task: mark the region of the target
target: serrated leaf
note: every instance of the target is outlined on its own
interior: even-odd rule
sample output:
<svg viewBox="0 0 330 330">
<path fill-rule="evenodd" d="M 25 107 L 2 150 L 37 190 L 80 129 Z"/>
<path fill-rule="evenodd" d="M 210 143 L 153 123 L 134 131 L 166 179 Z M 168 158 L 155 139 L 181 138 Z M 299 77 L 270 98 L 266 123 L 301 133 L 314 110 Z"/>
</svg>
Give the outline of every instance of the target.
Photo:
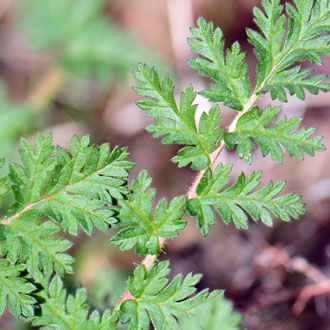
<svg viewBox="0 0 330 330">
<path fill-rule="evenodd" d="M 152 133 L 154 137 L 158 137 L 163 136 L 162 142 L 165 144 L 175 143 L 188 146 L 179 151 L 178 155 L 173 158 L 173 161 L 177 163 L 179 167 L 185 166 L 191 163 L 191 167 L 196 170 L 199 170 L 206 167 L 210 164 L 210 155 L 216 148 L 223 130 L 218 126 L 221 121 L 219 108 L 215 106 L 210 109 L 209 114 L 203 113 L 197 130 L 195 120 L 195 116 L 197 105 L 193 104 L 196 96 L 191 86 L 181 93 L 180 100 L 180 107 L 177 106 L 174 96 L 174 87 L 172 81 L 167 74 L 161 82 L 155 69 L 151 69 L 145 65 L 139 65 L 135 75 L 136 79 L 141 83 L 133 88 L 140 96 L 147 97 L 147 100 L 137 102 L 137 105 L 143 110 L 149 110 L 148 117 L 155 118 L 155 123 L 148 126 L 147 130 Z"/>
<path fill-rule="evenodd" d="M 7 175 L 1 175 L 1 171 L 3 170 L 5 164 L 5 160 L 3 158 L 1 159 L 0 160 L 0 206 L 1 206 L 6 196 L 10 189 L 10 181 Z"/>
<path fill-rule="evenodd" d="M 54 270 L 61 275 L 72 272 L 72 268 L 73 258 L 64 252 L 71 247 L 72 242 L 53 236 L 59 231 L 59 227 L 51 221 L 40 223 L 40 220 L 32 215 L 26 214 L 12 221 L 10 225 L 1 225 L 0 232 L 0 251 L 13 263 L 20 262 L 26 264 L 26 268 L 31 275 L 35 275 L 38 270 L 41 270 L 46 276 L 50 276 Z"/>
<path fill-rule="evenodd" d="M 280 181 L 275 184 L 271 182 L 262 188 L 254 191 L 260 184 L 259 179 L 262 173 L 261 171 L 257 171 L 253 172 L 247 177 L 242 173 L 234 184 L 225 189 L 230 180 L 229 176 L 232 166 L 228 165 L 224 166 L 220 163 L 215 170 L 214 175 L 209 168 L 205 173 L 202 187 L 197 187 L 197 197 L 187 200 L 186 208 L 189 213 L 194 216 L 198 215 L 198 224 L 201 229 L 205 237 L 209 232 L 209 226 L 215 222 L 215 218 L 213 208 L 217 211 L 225 223 L 228 224 L 232 221 L 237 228 L 248 228 L 248 215 L 255 221 L 260 220 L 265 224 L 271 227 L 273 223 L 272 214 L 284 221 L 289 221 L 291 216 L 296 219 L 301 215 L 305 213 L 305 207 L 304 203 L 300 202 L 301 196 L 297 194 L 290 193 L 277 197 L 283 189 L 285 185 L 285 181 Z"/>
<path fill-rule="evenodd" d="M 195 312 L 196 308 L 219 295 L 220 291 L 215 291 L 210 294 L 207 289 L 195 295 L 196 290 L 195 286 L 201 280 L 201 275 L 196 275 L 188 274 L 184 279 L 181 274 L 176 276 L 170 283 L 166 277 L 170 271 L 168 260 L 153 266 L 148 272 L 142 264 L 136 268 L 132 277 L 129 278 L 128 284 L 128 288 L 134 299 L 128 300 L 121 304 L 120 309 L 120 318 L 123 323 L 129 322 L 129 330 L 140 330 L 149 329 L 151 322 L 155 330 L 176 329 L 180 329 L 180 325 L 190 314 Z"/>
<path fill-rule="evenodd" d="M 280 144 L 285 148 L 290 156 L 294 156 L 298 159 L 303 160 L 303 152 L 313 156 L 316 151 L 321 151 L 325 150 L 325 146 L 320 143 L 322 136 L 312 136 L 316 130 L 314 127 L 297 129 L 301 121 L 300 118 L 295 117 L 288 120 L 285 116 L 281 118 L 279 122 L 273 124 L 281 110 L 279 107 L 275 107 L 267 106 L 262 114 L 257 106 L 249 112 L 245 114 L 239 119 L 234 132 L 224 134 L 224 140 L 227 146 L 232 149 L 236 147 L 237 151 L 237 156 L 244 159 L 248 163 L 252 163 L 252 153 L 255 148 L 253 141 L 257 143 L 260 147 L 262 155 L 265 156 L 270 153 L 273 160 L 280 163 L 283 161 L 283 151 Z"/>
<path fill-rule="evenodd" d="M 127 184 L 128 171 L 134 165 L 127 161 L 128 154 L 126 148 L 115 147 L 111 152 L 108 143 L 100 146 L 89 146 L 89 139 L 87 135 L 80 139 L 74 135 L 71 141 L 71 151 L 69 152 L 60 147 L 56 148 L 55 157 L 52 156 L 54 149 L 52 145 L 52 134 L 43 135 L 37 134 L 35 140 L 35 147 L 23 139 L 21 145 L 20 154 L 23 165 L 11 163 L 9 177 L 12 183 L 12 189 L 17 202 L 9 209 L 7 221 L 20 215 L 27 211 L 35 211 L 40 216 L 45 215 L 60 223 L 64 230 L 76 236 L 78 231 L 78 224 L 89 234 L 91 235 L 95 226 L 103 230 L 107 230 L 110 224 L 116 221 L 112 216 L 114 213 L 111 207 L 116 201 L 128 193 Z"/>
<path fill-rule="evenodd" d="M 31 319 L 34 326 L 41 326 L 41 329 L 48 329 L 48 325 L 56 325 L 56 329 L 63 330 L 110 330 L 115 329 L 115 324 L 117 321 L 118 317 L 117 313 L 106 310 L 102 316 L 96 311 L 89 316 L 89 311 L 90 307 L 86 304 L 87 293 L 85 289 L 78 289 L 75 295 L 76 296 L 68 295 L 63 288 L 62 280 L 56 275 L 49 284 L 44 281 L 45 288 L 37 295 L 42 299 L 40 304 L 41 314 Z"/>
<path fill-rule="evenodd" d="M 26 269 L 23 264 L 18 265 L 12 264 L 7 260 L 0 260 L 0 315 L 3 313 L 7 305 L 11 313 L 16 317 L 24 316 L 25 317 L 32 316 L 34 313 L 34 305 L 36 301 L 30 294 L 37 289 L 32 283 L 28 283 L 24 277 L 20 274 Z"/>
<path fill-rule="evenodd" d="M 181 329 L 198 330 L 219 330 L 219 326 L 221 330 L 240 330 L 239 324 L 242 320 L 242 316 L 237 313 L 233 311 L 233 307 L 232 303 L 228 300 L 226 300 L 223 294 L 221 294 L 208 302 L 204 304 L 200 307 L 196 313 L 197 317 L 192 317 L 184 321 Z"/>
<path fill-rule="evenodd" d="M 287 102 L 287 97 L 284 88 L 287 88 L 291 96 L 292 95 L 296 95 L 299 99 L 304 100 L 305 98 L 305 93 L 304 89 L 308 90 L 311 94 L 316 95 L 320 91 L 327 92 L 325 91 L 330 91 L 330 84 L 323 81 L 328 77 L 325 75 L 317 75 L 309 76 L 315 71 L 308 69 L 300 70 L 300 66 L 296 66 L 296 67 L 282 71 L 276 74 L 269 83 L 264 86 L 260 91 L 260 93 L 265 93 L 269 91 L 272 99 L 274 100 L 277 98 L 282 102 Z"/>
<path fill-rule="evenodd" d="M 202 18 L 197 19 L 197 27 L 191 28 L 191 32 L 194 37 L 187 40 L 191 50 L 201 56 L 197 58 L 189 60 L 190 65 L 202 75 L 212 79 L 217 84 L 212 84 L 209 90 L 202 91 L 201 94 L 207 98 L 212 102 L 224 102 L 225 105 L 235 110 L 241 111 L 248 101 L 250 90 L 250 84 L 247 75 L 247 66 L 244 60 L 245 55 L 241 53 L 239 43 L 235 42 L 230 50 L 229 48 L 225 54 L 224 48 L 223 33 L 219 28 L 214 29 L 212 21 L 208 23 Z"/>
<path fill-rule="evenodd" d="M 255 52 L 260 62 L 257 67 L 257 81 L 255 91 L 257 93 L 265 93 L 270 91 L 272 99 L 278 99 L 284 102 L 286 101 L 286 93 L 284 88 L 288 89 L 291 95 L 296 94 L 298 98 L 304 99 L 305 95 L 304 88 L 313 94 L 317 94 L 320 91 L 329 91 L 330 84 L 323 82 L 326 76 L 322 75 L 310 76 L 314 71 L 309 69 L 300 71 L 300 67 L 289 68 L 296 62 L 308 58 L 312 63 L 322 64 L 323 62 L 321 55 L 330 56 L 330 23 L 329 19 L 330 11 L 330 4 L 328 0 L 313 1 L 307 0 L 294 0 L 292 4 L 286 2 L 285 11 L 288 18 L 284 16 L 283 6 L 280 5 L 280 0 L 262 0 L 263 10 L 254 7 L 254 21 L 261 31 L 260 33 L 250 29 L 247 30 L 249 40 L 255 47 Z"/>
<path fill-rule="evenodd" d="M 166 199 L 161 199 L 158 204 L 152 216 L 152 201 L 155 195 L 155 190 L 149 188 L 152 180 L 148 175 L 145 169 L 139 175 L 138 180 L 133 180 L 131 188 L 131 195 L 129 199 L 119 201 L 120 210 L 118 215 L 119 221 L 114 227 L 125 227 L 111 240 L 111 244 L 120 245 L 122 251 L 126 251 L 136 246 L 137 253 L 142 254 L 155 254 L 159 252 L 160 248 L 159 238 L 171 238 L 178 235 L 178 231 L 184 229 L 187 224 L 181 220 L 184 213 L 185 196 L 181 196 L 175 197 L 169 205 Z"/>
<path fill-rule="evenodd" d="M 10 216 L 15 213 L 22 210 L 26 205 L 38 202 L 42 199 L 42 195 L 48 183 L 55 166 L 55 159 L 50 157 L 55 149 L 52 145 L 52 134 L 47 134 L 44 136 L 38 133 L 35 138 L 35 148 L 26 140 L 22 137 L 21 142 L 21 148 L 19 152 L 22 164 L 12 163 L 9 164 L 9 177 L 12 183 L 12 188 L 16 201 L 16 202 L 8 212 Z"/>
</svg>

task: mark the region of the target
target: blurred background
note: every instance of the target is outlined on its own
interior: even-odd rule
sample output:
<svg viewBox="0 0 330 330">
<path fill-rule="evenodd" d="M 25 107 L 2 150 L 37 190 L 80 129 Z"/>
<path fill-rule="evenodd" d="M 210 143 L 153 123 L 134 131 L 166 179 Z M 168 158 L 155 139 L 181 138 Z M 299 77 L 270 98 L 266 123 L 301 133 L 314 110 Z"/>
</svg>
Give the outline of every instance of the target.
<svg viewBox="0 0 330 330">
<path fill-rule="evenodd" d="M 109 142 L 113 145 L 128 146 L 132 160 L 137 165 L 131 172 L 132 179 L 145 167 L 153 178 L 153 185 L 157 190 L 157 200 L 164 196 L 169 198 L 187 191 L 196 173 L 187 168 L 179 169 L 170 161 L 177 151 L 177 146 L 164 146 L 144 130 L 150 120 L 136 106 L 137 97 L 131 88 L 135 83 L 132 72 L 140 61 L 156 66 L 162 75 L 169 71 L 173 76 L 178 93 L 191 83 L 197 92 L 206 87 L 208 83 L 189 67 L 187 59 L 193 56 L 186 43 L 190 28 L 199 16 L 211 20 L 224 31 L 227 46 L 236 40 L 241 43 L 253 82 L 256 60 L 246 38 L 245 27 L 253 27 L 252 8 L 261 4 L 258 0 L 23 0 L 0 0 L 0 155 L 15 160 L 19 136 L 32 137 L 37 130 L 53 132 L 55 143 L 67 147 L 72 135 L 90 134 L 93 143 Z M 261 224 L 251 224 L 249 231 L 239 231 L 218 221 L 207 238 L 203 238 L 194 218 L 187 219 L 188 225 L 179 238 L 169 241 L 161 258 L 170 258 L 173 276 L 178 273 L 198 272 L 205 274 L 199 288 L 225 288 L 227 297 L 233 300 L 235 309 L 244 315 L 242 326 L 251 329 L 330 330 L 330 297 L 329 293 L 330 261 L 330 157 L 328 152 L 319 153 L 314 158 L 307 156 L 304 162 L 286 157 L 283 165 L 275 164 L 269 157 L 263 158 L 256 152 L 251 166 L 237 160 L 234 152 L 224 151 L 221 156 L 221 162 L 234 162 L 233 179 L 242 171 L 264 169 L 263 182 L 287 180 L 287 191 L 300 192 L 304 197 L 308 212 L 299 222 L 285 223 L 277 222 L 273 230 Z M 90 305 L 101 310 L 113 306 L 125 288 L 127 277 L 141 258 L 133 252 L 121 253 L 118 248 L 109 245 L 108 239 L 114 234 L 110 232 L 97 232 L 91 239 L 83 234 L 76 238 L 71 252 L 76 259 L 75 274 L 65 279 L 70 292 L 83 285 L 88 289 Z M 288 117 L 303 116 L 303 126 L 317 126 L 319 134 L 324 136 L 323 143 L 329 147 L 330 131 L 330 96 L 325 94 L 314 96 L 308 94 L 304 102 L 291 97 L 282 110 Z M 6 312 L 0 319 L 0 329 L 29 329 Z M 221 106 L 225 126 L 234 117 L 234 112 Z M 325 60 L 325 66 L 315 68 L 318 72 L 329 73 L 330 60 Z M 199 97 L 200 111 L 208 108 L 207 101 Z M 270 102 L 266 96 L 259 101 L 262 108 Z M 304 301 L 301 294 L 303 289 L 309 293 Z"/>
</svg>

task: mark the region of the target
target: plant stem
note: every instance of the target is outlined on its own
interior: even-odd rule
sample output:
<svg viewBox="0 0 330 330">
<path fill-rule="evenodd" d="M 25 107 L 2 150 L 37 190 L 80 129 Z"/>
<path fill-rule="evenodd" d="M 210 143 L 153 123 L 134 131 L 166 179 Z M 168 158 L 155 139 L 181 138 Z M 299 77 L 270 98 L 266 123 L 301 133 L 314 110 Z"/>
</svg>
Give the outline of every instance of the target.
<svg viewBox="0 0 330 330">
<path fill-rule="evenodd" d="M 260 96 L 261 95 L 253 94 L 249 99 L 249 100 L 244 107 L 243 110 L 238 113 L 229 126 L 227 130 L 227 132 L 234 132 L 236 128 L 238 121 L 243 115 L 249 111 L 250 111 L 257 101 Z M 187 193 L 188 200 L 196 197 L 196 190 L 199 183 L 202 178 L 204 173 L 206 169 L 202 169 L 196 177 L 193 183 Z M 211 163 L 210 167 L 213 169 L 215 165 L 215 162 L 218 158 L 223 150 L 225 146 L 225 143 L 223 137 L 222 138 L 221 142 L 219 146 L 214 152 L 210 154 L 210 163 Z"/>
<path fill-rule="evenodd" d="M 151 255 L 146 255 L 142 262 L 141 261 L 141 265 L 143 265 L 147 271 L 153 266 L 158 257 L 159 253 Z M 117 310 L 119 310 L 120 306 L 123 302 L 127 300 L 134 299 L 134 298 L 131 294 L 128 288 L 126 288 L 125 292 L 124 292 L 114 309 Z M 164 247 L 166 240 L 165 238 L 160 237 L 159 240 L 159 252 Z"/>
<path fill-rule="evenodd" d="M 238 121 L 240 117 L 250 110 L 254 105 L 260 96 L 255 94 L 253 94 L 241 112 L 239 112 L 232 122 L 228 128 L 227 132 L 233 132 L 235 129 Z M 199 183 L 205 171 L 205 168 L 199 172 L 187 193 L 187 198 L 190 199 L 196 197 L 196 190 Z M 158 254 L 153 255 L 147 255 L 141 263 L 145 268 L 147 270 L 151 269 L 157 258 Z M 223 139 L 222 139 L 221 143 L 217 149 L 210 155 L 211 167 L 213 167 L 216 160 L 218 158 L 225 146 Z M 120 306 L 124 301 L 129 300 L 134 298 L 129 291 L 128 287 L 124 293 L 121 297 L 114 310 L 119 310 Z M 166 239 L 161 237 L 159 239 L 160 250 L 165 245 Z"/>
<path fill-rule="evenodd" d="M 47 197 L 42 199 L 34 203 L 30 203 L 25 206 L 22 210 L 9 217 L 5 218 L 1 220 L 0 219 L 0 224 L 5 225 L 3 224 L 7 225 L 11 223 L 11 221 L 12 221 L 19 217 L 24 213 L 28 211 L 28 210 L 41 203 L 47 200 L 49 200 L 53 198 L 53 196 L 49 196 Z"/>
<path fill-rule="evenodd" d="M 263 81 L 258 90 L 254 92 L 244 106 L 242 111 L 239 112 L 228 127 L 226 132 L 234 132 L 236 128 L 238 122 L 241 117 L 252 109 L 261 95 L 258 91 L 262 90 L 266 82 L 271 76 L 278 66 L 280 64 L 276 64 L 272 69 L 265 79 Z M 197 187 L 201 180 L 206 169 L 203 169 L 198 173 L 186 195 L 188 199 L 196 198 L 196 191 Z M 225 147 L 225 143 L 223 138 L 223 136 L 219 146 L 214 152 L 210 154 L 210 166 L 213 170 L 216 161 Z M 148 270 L 152 267 L 158 257 L 158 253 L 154 255 L 147 255 L 144 259 L 141 264 L 144 265 L 145 269 Z M 120 306 L 124 301 L 129 300 L 134 298 L 129 291 L 129 289 L 127 288 L 117 304 L 114 310 L 119 310 Z M 166 239 L 160 237 L 159 240 L 160 250 L 165 245 Z"/>
</svg>

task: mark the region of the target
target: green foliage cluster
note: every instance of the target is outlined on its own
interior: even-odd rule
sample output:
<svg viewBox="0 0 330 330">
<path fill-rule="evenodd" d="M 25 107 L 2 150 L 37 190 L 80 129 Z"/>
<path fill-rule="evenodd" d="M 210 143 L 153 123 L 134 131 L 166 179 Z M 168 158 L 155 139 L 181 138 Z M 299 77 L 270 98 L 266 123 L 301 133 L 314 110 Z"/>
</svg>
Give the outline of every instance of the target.
<svg viewBox="0 0 330 330">
<path fill-rule="evenodd" d="M 188 146 L 181 149 L 173 159 L 181 167 L 185 166 L 191 163 L 191 167 L 197 171 L 206 167 L 210 164 L 209 155 L 215 150 L 223 130 L 218 126 L 222 120 L 219 117 L 220 109 L 216 106 L 209 110 L 209 114 L 203 113 L 197 130 L 195 119 L 195 113 L 198 105 L 192 105 L 197 95 L 193 91 L 193 87 L 188 87 L 185 92 L 182 92 L 180 98 L 180 109 L 177 105 L 174 96 L 174 88 L 170 78 L 167 74 L 161 82 L 155 69 L 151 69 L 146 65 L 139 65 L 138 69 L 135 73 L 135 77 L 141 83 L 133 89 L 141 96 L 150 98 L 136 103 L 143 110 L 149 110 L 148 116 L 155 119 L 155 124 L 148 125 L 147 130 L 152 133 L 154 137 L 164 136 L 163 141 L 164 144 L 175 143 Z"/>
<path fill-rule="evenodd" d="M 185 229 L 186 223 L 181 220 L 184 213 L 185 197 L 181 196 L 175 197 L 169 205 L 167 200 L 163 198 L 159 202 L 152 217 L 152 203 L 155 193 L 155 189 L 149 189 L 152 180 L 148 175 L 146 169 L 139 174 L 139 180 L 133 180 L 130 191 L 132 192 L 129 200 L 119 200 L 118 204 L 121 208 L 118 216 L 119 220 L 118 224 L 114 224 L 114 227 L 125 227 L 110 241 L 115 245 L 120 245 L 123 252 L 132 248 L 136 245 L 136 252 L 139 254 L 155 254 L 159 253 L 161 248 L 159 238 L 172 238 L 178 235 L 178 231 Z"/>
<path fill-rule="evenodd" d="M 126 159 L 129 155 L 126 148 L 90 145 L 88 137 L 72 137 L 70 152 L 60 147 L 53 148 L 51 134 L 36 134 L 34 145 L 22 138 L 19 153 L 22 164 L 8 163 L 9 173 L 0 178 L 0 201 L 12 195 L 14 200 L 0 226 L 0 251 L 3 257 L 0 263 L 0 313 L 7 306 L 14 316 L 21 317 L 44 329 L 114 329 L 122 323 L 130 329 L 149 329 L 152 323 L 154 329 L 218 329 L 237 330 L 241 320 L 219 290 L 195 292 L 202 275 L 178 275 L 170 282 L 168 276 L 170 270 L 168 261 L 154 263 L 166 240 L 176 236 L 186 225 L 183 217 L 186 212 L 197 217 L 203 235 L 207 235 L 217 212 L 226 224 L 232 222 L 238 228 L 247 228 L 249 219 L 272 226 L 274 216 L 286 222 L 305 213 L 305 206 L 300 195 L 291 193 L 281 194 L 286 182 L 269 183 L 259 189 L 261 171 L 240 175 L 232 185 L 229 175 L 233 165 L 214 164 L 223 147 L 236 148 L 238 156 L 251 164 L 256 142 L 264 156 L 270 153 L 275 162 L 283 162 L 283 146 L 289 155 L 302 159 L 304 152 L 311 155 L 324 149 L 319 136 L 313 136 L 314 128 L 298 128 L 301 119 L 294 118 L 289 120 L 284 117 L 274 124 L 281 109 L 269 106 L 262 110 L 254 105 L 263 93 L 270 92 L 272 97 L 283 101 L 287 99 L 284 88 L 302 98 L 306 89 L 313 93 L 330 89 L 323 76 L 309 76 L 313 71 L 301 70 L 295 63 L 307 58 L 312 62 L 322 64 L 321 55 L 330 55 L 329 39 L 330 23 L 329 18 L 330 0 L 295 0 L 293 5 L 280 6 L 280 0 L 263 0 L 263 10 L 254 9 L 255 22 L 261 32 L 248 30 L 249 39 L 259 61 L 255 86 L 253 91 L 247 76 L 247 68 L 238 42 L 225 52 L 222 31 L 200 17 L 188 43 L 198 57 L 189 61 L 192 67 L 213 81 L 210 88 L 200 93 L 212 102 L 221 102 L 238 113 L 228 128 L 221 127 L 220 109 L 217 105 L 202 115 L 198 125 L 195 119 L 197 106 L 194 102 L 196 95 L 191 86 L 181 93 L 178 106 L 172 81 L 168 75 L 160 79 L 155 69 L 140 64 L 135 74 L 139 83 L 135 88 L 136 92 L 147 99 L 138 102 L 138 106 L 156 121 L 147 128 L 156 137 L 163 136 L 163 143 L 176 143 L 184 146 L 173 159 L 180 167 L 189 165 L 200 173 L 187 195 L 173 198 L 170 202 L 162 198 L 153 211 L 154 189 L 150 188 L 151 180 L 145 169 L 128 187 L 128 172 L 134 165 Z M 71 245 L 71 241 L 59 237 L 59 230 L 77 236 L 80 228 L 90 236 L 96 227 L 105 231 L 112 227 L 120 229 L 110 241 L 125 251 L 135 247 L 137 253 L 146 257 L 129 278 L 127 290 L 113 310 L 107 310 L 101 315 L 98 311 L 91 312 L 86 300 L 86 289 L 79 289 L 75 295 L 67 295 L 60 276 L 72 272 L 73 259 L 67 252 Z M 82 16 L 76 19 L 78 27 L 81 17 L 89 16 L 88 9 L 81 7 Z M 61 0 L 53 9 L 63 10 Z M 192 321 L 194 313 L 199 315 L 198 322 Z M 208 317 L 200 317 L 202 311 Z"/>
<path fill-rule="evenodd" d="M 126 300 L 121 307 L 121 319 L 124 323 L 130 320 L 129 330 L 140 329 L 149 329 L 150 320 L 156 329 L 179 329 L 179 322 L 184 321 L 188 315 L 195 310 L 202 304 L 213 299 L 219 295 L 220 291 L 215 291 L 210 295 L 207 289 L 193 296 L 196 290 L 195 285 L 202 279 L 200 274 L 196 275 L 188 274 L 184 279 L 180 273 L 170 283 L 166 277 L 170 271 L 169 266 L 169 262 L 165 261 L 156 265 L 148 272 L 142 264 L 135 269 L 133 276 L 128 279 L 128 288 L 134 299 Z"/>
</svg>

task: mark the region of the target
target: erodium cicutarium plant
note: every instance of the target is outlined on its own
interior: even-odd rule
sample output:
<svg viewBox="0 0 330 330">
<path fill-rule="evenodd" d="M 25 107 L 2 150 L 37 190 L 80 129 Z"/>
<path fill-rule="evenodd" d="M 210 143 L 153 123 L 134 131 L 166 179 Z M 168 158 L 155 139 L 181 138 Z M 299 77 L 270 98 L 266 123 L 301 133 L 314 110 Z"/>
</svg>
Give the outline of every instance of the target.
<svg viewBox="0 0 330 330">
<path fill-rule="evenodd" d="M 321 65 L 323 61 L 322 56 L 330 56 L 330 0 L 295 0 L 282 6 L 279 0 L 263 0 L 262 9 L 254 8 L 254 20 L 257 30 L 247 29 L 247 35 L 258 61 L 255 79 L 250 82 L 244 57 L 237 42 L 225 50 L 222 31 L 202 18 L 198 19 L 197 26 L 191 29 L 192 37 L 187 41 L 196 56 L 188 62 L 202 76 L 209 78 L 212 82 L 209 87 L 199 93 L 214 104 L 196 123 L 195 115 L 198 105 L 194 103 L 197 95 L 192 86 L 181 92 L 178 102 L 175 97 L 175 89 L 169 75 L 160 78 L 155 68 L 140 64 L 134 74 L 138 82 L 134 89 L 143 99 L 136 104 L 155 121 L 146 128 L 155 137 L 161 137 L 164 144 L 176 143 L 183 146 L 172 160 L 180 167 L 189 166 L 196 171 L 196 177 L 186 195 L 178 196 L 169 201 L 163 197 L 153 209 L 153 201 L 156 191 L 150 187 L 152 181 L 145 169 L 128 187 L 128 172 L 134 165 L 128 159 L 127 148 L 90 145 L 88 137 L 72 137 L 70 150 L 52 146 L 52 134 L 36 135 L 34 145 L 22 138 L 19 153 L 22 164 L 1 162 L 1 167 L 8 167 L 8 174 L 0 179 L 0 201 L 11 195 L 14 201 L 0 225 L 0 313 L 4 311 L 7 305 L 12 314 L 44 329 L 113 329 L 125 326 L 129 329 L 182 329 L 187 319 L 197 318 L 188 329 L 216 329 L 238 329 L 241 318 L 224 298 L 221 290 L 195 292 L 202 275 L 177 275 L 170 281 L 167 277 L 171 269 L 168 261 L 157 262 L 157 257 L 168 239 L 176 237 L 186 226 L 183 216 L 186 212 L 195 217 L 203 235 L 207 236 L 218 215 L 221 220 L 240 229 L 247 229 L 249 221 L 259 221 L 271 227 L 275 218 L 285 221 L 298 218 L 307 212 L 299 194 L 282 192 L 286 182 L 271 182 L 260 188 L 261 171 L 242 173 L 236 178 L 231 177 L 232 164 L 215 164 L 224 148 L 236 149 L 237 156 L 250 164 L 253 160 L 252 153 L 257 147 L 263 156 L 270 155 L 274 162 L 282 162 L 284 153 L 301 160 L 305 154 L 311 155 L 325 149 L 320 136 L 314 135 L 316 128 L 300 128 L 301 117 L 288 119 L 280 114 L 282 108 L 269 105 L 262 109 L 256 105 L 259 98 L 266 93 L 284 103 L 288 93 L 304 100 L 306 91 L 315 94 L 330 88 L 325 75 L 316 75 L 311 68 L 302 68 L 297 63 L 304 60 Z M 91 311 L 86 301 L 86 290 L 82 288 L 73 295 L 67 295 L 61 279 L 64 274 L 72 272 L 73 258 L 66 252 L 72 244 L 68 239 L 61 238 L 61 231 L 77 237 L 80 229 L 92 236 L 94 227 L 106 231 L 111 227 L 119 229 L 109 243 L 120 246 L 121 251 L 133 249 L 145 258 L 128 279 L 128 286 L 117 305 L 103 313 Z M 221 113 L 219 103 L 236 112 L 236 116 L 228 127 L 221 126 Z M 208 309 L 207 318 L 197 312 L 205 305 Z"/>
</svg>

